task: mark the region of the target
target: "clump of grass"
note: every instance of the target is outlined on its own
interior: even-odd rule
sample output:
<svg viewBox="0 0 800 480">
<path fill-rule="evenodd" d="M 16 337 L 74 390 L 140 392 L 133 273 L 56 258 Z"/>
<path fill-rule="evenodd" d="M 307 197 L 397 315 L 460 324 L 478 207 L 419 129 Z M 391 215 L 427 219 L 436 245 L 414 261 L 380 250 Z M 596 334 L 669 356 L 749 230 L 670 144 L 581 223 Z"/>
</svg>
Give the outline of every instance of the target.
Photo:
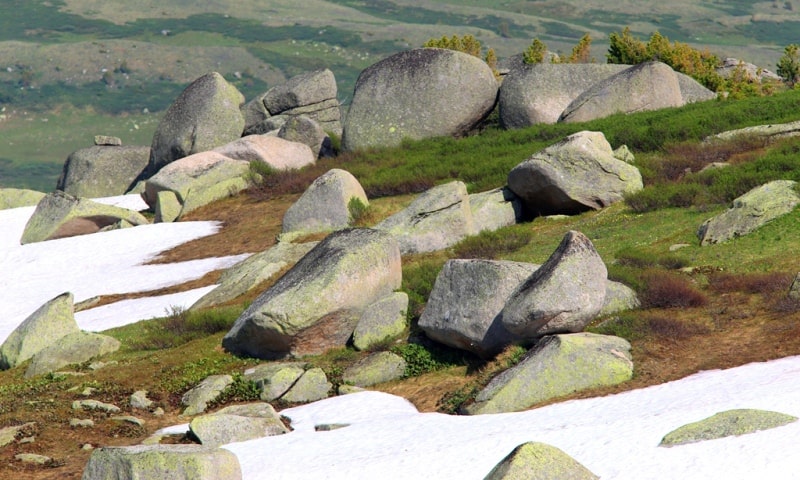
<svg viewBox="0 0 800 480">
<path fill-rule="evenodd" d="M 423 374 L 459 365 L 463 363 L 463 353 L 454 349 L 435 343 L 429 343 L 425 345 L 418 343 L 406 343 L 392 348 L 391 351 L 404 359 L 406 363 L 406 368 L 404 374 L 404 378 L 419 376 Z"/>
<path fill-rule="evenodd" d="M 250 162 L 251 186 L 248 190 L 249 195 L 259 201 L 266 201 L 283 195 L 303 193 L 313 181 L 331 168 L 332 159 L 321 159 L 316 163 L 300 169 L 277 170 L 261 162 Z"/>
<path fill-rule="evenodd" d="M 457 244 L 453 248 L 456 258 L 467 258 L 495 259 L 505 254 L 515 252 L 529 243 L 532 237 L 532 233 L 528 225 L 523 224 L 491 231 L 485 230 L 476 235 L 468 237 Z"/>
<path fill-rule="evenodd" d="M 616 252 L 615 257 L 619 265 L 643 269 L 657 267 L 662 267 L 668 269 L 679 269 L 687 266 L 690 262 L 679 254 L 671 253 L 654 254 L 640 249 L 630 248 Z"/>
<path fill-rule="evenodd" d="M 217 308 L 195 311 L 174 307 L 168 310 L 165 317 L 139 323 L 128 328 L 115 329 L 112 333 L 129 348 L 135 350 L 156 350 L 175 347 L 193 340 L 229 330 L 243 309 L 239 305 L 229 307 Z"/>
<path fill-rule="evenodd" d="M 708 301 L 707 297 L 698 289 L 694 286 L 690 280 L 684 276 L 666 271 L 649 271 L 643 274 L 644 289 L 640 294 L 643 307 L 648 308 L 683 308 L 698 307 L 706 305 Z"/>
</svg>

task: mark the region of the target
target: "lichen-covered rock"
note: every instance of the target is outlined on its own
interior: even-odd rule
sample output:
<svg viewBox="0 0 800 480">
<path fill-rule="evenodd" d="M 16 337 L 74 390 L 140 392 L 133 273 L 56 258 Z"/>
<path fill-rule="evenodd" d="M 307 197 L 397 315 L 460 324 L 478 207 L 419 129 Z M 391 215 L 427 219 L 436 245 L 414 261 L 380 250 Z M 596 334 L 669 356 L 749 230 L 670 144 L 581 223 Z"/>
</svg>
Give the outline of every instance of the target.
<svg viewBox="0 0 800 480">
<path fill-rule="evenodd" d="M 313 242 L 298 244 L 280 242 L 264 251 L 253 255 L 226 270 L 221 276 L 218 282 L 218 286 L 195 302 L 189 309 L 200 309 L 215 306 L 234 299 L 250 291 L 271 278 L 283 269 L 294 264 L 311 250 L 318 242 Z"/>
<path fill-rule="evenodd" d="M 717 94 L 704 86 L 688 75 L 675 71 L 682 97 L 685 103 L 692 103 L 712 100 L 717 98 Z"/>
<path fill-rule="evenodd" d="M 71 364 L 83 363 L 91 359 L 112 353 L 119 349 L 122 344 L 116 339 L 106 335 L 80 331 L 64 336 L 34 355 L 32 360 L 24 375 L 27 378 L 52 372 Z"/>
<path fill-rule="evenodd" d="M 60 191 L 56 191 L 44 197 L 39 203 L 26 225 L 21 238 L 21 244 L 25 244 L 85 234 L 95 233 L 118 222 L 123 221 L 133 225 L 141 225 L 149 223 L 147 219 L 139 213 L 128 209 L 99 203 L 86 199 L 77 198 Z"/>
<path fill-rule="evenodd" d="M 623 199 L 625 195 L 643 189 L 642 176 L 636 167 L 616 158 L 612 149 L 602 132 L 583 131 L 569 136 L 565 139 L 538 152 L 512 169 L 508 175 L 508 187 L 520 198 L 531 213 L 544 215 L 561 214 L 574 214 L 592 209 L 599 210 Z"/>
<path fill-rule="evenodd" d="M 791 299 L 796 300 L 800 300 L 800 272 L 795 277 L 789 289 L 788 296 Z"/>
<path fill-rule="evenodd" d="M 605 297 L 603 305 L 597 316 L 600 317 L 610 315 L 624 311 L 636 309 L 640 307 L 641 303 L 635 291 L 629 287 L 621 283 L 607 280 Z"/>
<path fill-rule="evenodd" d="M 185 416 L 192 416 L 204 412 L 208 404 L 217 398 L 227 387 L 233 383 L 233 378 L 229 375 L 213 375 L 208 377 L 195 387 L 185 393 L 181 400 L 181 404 L 186 407 L 182 413 Z"/>
<path fill-rule="evenodd" d="M 342 146 L 346 151 L 375 147 L 398 146 L 404 138 L 419 139 L 440 136 L 460 135 L 470 130 L 489 114 L 494 107 L 498 89 L 498 84 L 491 69 L 484 61 L 467 53 L 435 48 L 422 48 L 397 53 L 365 69 L 358 78 L 345 123 Z"/>
<path fill-rule="evenodd" d="M 546 336 L 528 352 L 520 363 L 496 376 L 476 397 L 476 402 L 465 409 L 470 414 L 502 413 L 523 410 L 546 400 L 589 388 L 619 384 L 630 379 L 633 373 L 633 365 L 629 351 L 631 345 L 623 338 L 586 333 Z"/>
<path fill-rule="evenodd" d="M 536 442 L 527 442 L 517 447 L 496 466 L 483 480 L 595 480 L 599 478 L 577 461 L 558 448 L 547 444 Z"/>
<path fill-rule="evenodd" d="M 182 206 L 181 200 L 175 192 L 170 190 L 162 190 L 157 192 L 156 197 L 156 203 L 154 208 L 155 212 L 154 223 L 171 222 L 176 221 L 181 214 Z"/>
<path fill-rule="evenodd" d="M 366 350 L 396 338 L 404 332 L 407 326 L 408 295 L 404 292 L 395 292 L 390 295 L 375 302 L 367 307 L 358 321 L 353 333 L 353 346 L 358 350 Z"/>
<path fill-rule="evenodd" d="M 350 225 L 352 218 L 350 207 L 351 201 L 357 201 L 367 207 L 369 203 L 362 186 L 352 174 L 342 169 L 331 169 L 313 182 L 303 194 L 286 212 L 284 216 L 282 229 L 283 233 L 296 232 L 308 233 L 343 229 Z"/>
<path fill-rule="evenodd" d="M 334 346 L 343 346 L 351 336 L 358 319 L 366 307 L 400 287 L 402 273 L 399 248 L 396 240 L 385 232 L 369 229 L 347 229 L 333 233 L 315 247 L 269 289 L 256 299 L 241 315 L 223 339 L 223 347 L 233 353 L 268 358 L 319 353 Z M 316 325 L 314 335 L 302 335 Z"/>
<path fill-rule="evenodd" d="M 789 180 L 775 180 L 754 189 L 735 199 L 730 209 L 706 221 L 700 227 L 697 234 L 702 246 L 728 241 L 733 238 L 748 234 L 769 222 L 793 211 L 800 202 L 800 195 L 795 189 L 796 182 Z"/>
<path fill-rule="evenodd" d="M 327 397 L 333 386 L 328 380 L 324 372 L 321 368 L 313 368 L 306 371 L 289 390 L 281 398 L 281 400 L 292 403 L 305 403 L 320 400 Z"/>
<path fill-rule="evenodd" d="M 37 205 L 46 195 L 45 193 L 27 189 L 7 188 L 0 188 L 0 210 L 31 206 Z"/>
<path fill-rule="evenodd" d="M 72 152 L 64 164 L 61 175 L 57 182 L 56 188 L 76 197 L 95 198 L 121 195 L 129 191 L 135 184 L 137 179 L 148 165 L 151 147 L 143 146 L 93 146 Z"/>
<path fill-rule="evenodd" d="M 151 146 L 149 164 L 142 178 L 148 178 L 173 161 L 193 154 L 210 150 L 241 137 L 244 126 L 244 118 L 240 110 L 244 102 L 244 96 L 217 72 L 212 72 L 197 79 L 188 86 L 170 106 L 156 129 Z"/>
<path fill-rule="evenodd" d="M 153 401 L 147 397 L 147 390 L 140 390 L 133 393 L 130 398 L 129 401 L 131 408 L 138 409 L 146 410 L 150 409 L 153 405 Z"/>
<path fill-rule="evenodd" d="M 438 275 L 418 324 L 428 337 L 446 345 L 472 352 L 484 358 L 492 357 L 509 344 L 520 339 L 504 327 L 500 314 L 509 298 L 516 288 L 537 269 L 538 265 L 526 263 L 473 259 L 454 259 L 447 261 Z"/>
<path fill-rule="evenodd" d="M 523 216 L 521 200 L 506 186 L 488 191 L 469 195 L 469 201 L 475 232 L 478 233 L 485 230 L 494 231 L 500 228 L 516 224 Z"/>
<path fill-rule="evenodd" d="M 279 399 L 285 393 L 289 390 L 305 372 L 306 364 L 295 362 L 286 362 L 284 363 L 271 363 L 257 366 L 245 372 L 244 378 L 255 383 L 260 391 L 260 399 L 269 402 Z"/>
<path fill-rule="evenodd" d="M 752 409 L 736 409 L 718 413 L 703 420 L 685 425 L 669 433 L 664 437 L 659 445 L 668 447 L 733 436 L 743 435 L 760 431 L 779 427 L 797 421 L 797 417 L 777 412 Z"/>
<path fill-rule="evenodd" d="M 729 78 L 735 75 L 743 75 L 750 80 L 761 83 L 764 80 L 775 82 L 783 81 L 781 77 L 775 73 L 769 70 L 748 62 L 738 59 L 730 57 L 726 57 L 722 62 L 722 64 L 715 69 L 715 72 L 724 78 Z"/>
<path fill-rule="evenodd" d="M 467 236 L 476 233 L 465 183 L 458 181 L 454 181 L 430 189 L 422 194 L 405 209 L 387 218 L 374 227 L 392 234 L 398 240 L 402 254 L 428 252 L 443 249 L 453 245 Z"/>
<path fill-rule="evenodd" d="M 229 451 L 220 448 L 197 445 L 136 445 L 121 447 L 104 447 L 93 451 L 83 473 L 82 480 L 151 479 L 168 478 L 172 480 L 240 480 L 242 476 L 241 468 L 236 455 Z"/>
<path fill-rule="evenodd" d="M 762 125 L 727 131 L 707 137 L 702 141 L 706 143 L 722 141 L 728 141 L 738 137 L 758 137 L 772 139 L 796 136 L 800 135 L 800 121 L 777 124 Z"/>
<path fill-rule="evenodd" d="M 270 135 L 249 135 L 212 150 L 230 159 L 248 162 L 261 162 L 276 170 L 286 170 L 299 169 L 315 163 L 317 157 L 308 145 L 299 142 Z"/>
<path fill-rule="evenodd" d="M 72 293 L 66 292 L 48 301 L 25 319 L 18 327 L 11 332 L 0 348 L 0 369 L 8 369 L 17 366 L 67 335 L 80 331 L 74 317 L 74 298 Z"/>
<path fill-rule="evenodd" d="M 346 369 L 343 373 L 342 379 L 345 383 L 361 387 L 366 387 L 398 379 L 403 377 L 406 367 L 406 361 L 401 357 L 391 352 L 379 352 L 370 355 L 360 360 Z"/>
<path fill-rule="evenodd" d="M 629 68 L 596 83 L 586 90 L 566 107 L 559 118 L 559 122 L 585 122 L 619 113 L 629 113 L 673 107 L 679 107 L 685 104 L 678 79 L 673 69 L 661 62 L 647 62 Z"/>
<path fill-rule="evenodd" d="M 0 448 L 10 444 L 16 440 L 24 436 L 32 436 L 36 429 L 36 422 L 29 422 L 24 424 L 0 428 Z"/>
<path fill-rule="evenodd" d="M 193 418 L 189 425 L 190 434 L 199 440 L 202 445 L 213 446 L 219 446 L 224 444 L 283 434 L 288 432 L 279 415 L 269 403 L 254 403 L 252 404 L 230 406 L 211 414 L 203 415 Z"/>
<path fill-rule="evenodd" d="M 530 64 L 520 63 L 512 68 L 504 78 L 499 91 L 498 104 L 501 122 L 504 128 L 522 128 L 541 123 L 552 124 L 557 122 L 561 114 L 570 103 L 595 83 L 627 69 L 629 65 L 605 64 L 554 64 L 550 63 Z"/>
<path fill-rule="evenodd" d="M 565 236 L 556 250 L 546 262 L 515 289 L 501 313 L 502 324 L 512 333 L 529 341 L 548 334 L 580 331 L 597 316 L 604 303 L 606 289 L 607 271 L 606 267 L 590 240 L 580 232 L 570 231 Z"/>
<path fill-rule="evenodd" d="M 72 402 L 72 410 L 80 410 L 99 411 L 109 413 L 118 413 L 122 410 L 116 405 L 91 399 L 84 400 L 76 400 Z"/>
<path fill-rule="evenodd" d="M 279 130 L 277 134 L 278 138 L 307 145 L 316 157 L 332 156 L 331 139 L 325 132 L 320 124 L 306 115 L 290 116 Z"/>
</svg>

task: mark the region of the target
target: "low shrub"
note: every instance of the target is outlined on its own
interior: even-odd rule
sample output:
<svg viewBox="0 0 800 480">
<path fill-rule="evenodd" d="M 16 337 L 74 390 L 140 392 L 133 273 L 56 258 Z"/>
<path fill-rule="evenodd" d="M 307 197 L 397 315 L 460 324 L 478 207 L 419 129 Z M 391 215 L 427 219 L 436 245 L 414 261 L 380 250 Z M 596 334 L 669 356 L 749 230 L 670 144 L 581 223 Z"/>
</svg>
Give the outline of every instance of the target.
<svg viewBox="0 0 800 480">
<path fill-rule="evenodd" d="M 643 273 L 644 289 L 639 296 L 644 308 L 681 308 L 698 307 L 706 305 L 708 301 L 706 296 L 692 284 L 691 280 L 681 275 L 670 272 L 653 270 Z"/>
<path fill-rule="evenodd" d="M 640 312 L 621 312 L 620 314 L 605 320 L 598 325 L 587 328 L 587 331 L 598 334 L 611 335 L 623 338 L 629 341 L 633 341 L 641 338 L 646 335 L 647 329 L 646 321 Z"/>
<path fill-rule="evenodd" d="M 641 269 L 657 267 L 662 267 L 668 269 L 679 269 L 687 266 L 690 262 L 680 255 L 675 253 L 669 253 L 655 254 L 646 251 L 633 248 L 627 248 L 616 253 L 615 256 L 617 263 L 623 266 L 633 267 Z"/>
<path fill-rule="evenodd" d="M 442 345 L 432 343 L 427 346 L 417 343 L 408 343 L 393 347 L 390 351 L 404 358 L 406 364 L 406 368 L 404 374 L 404 378 L 419 376 L 434 371 L 459 365 L 463 363 L 463 353 L 456 350 L 448 348 Z"/>
<path fill-rule="evenodd" d="M 772 295 L 776 294 L 781 295 L 785 295 L 788 291 L 794 277 L 792 274 L 783 272 L 757 273 L 740 273 L 736 274 L 719 272 L 713 274 L 708 277 L 709 288 L 715 292 L 722 293 L 741 292 L 755 294 Z"/>
<path fill-rule="evenodd" d="M 422 258 L 415 262 L 404 262 L 402 281 L 402 290 L 408 294 L 409 298 L 409 306 L 408 310 L 409 320 L 418 319 L 422 312 L 438 275 L 441 270 L 443 265 L 446 260 L 444 258 L 435 257 L 431 258 Z"/>
<path fill-rule="evenodd" d="M 683 340 L 698 335 L 706 334 L 710 332 L 709 328 L 703 325 L 695 324 L 673 318 L 661 316 L 649 317 L 646 324 L 649 332 L 658 337 L 666 339 L 679 340 Z"/>
<path fill-rule="evenodd" d="M 523 224 L 491 231 L 486 230 L 476 235 L 468 237 L 457 244 L 453 248 L 454 253 L 457 258 L 467 258 L 495 259 L 504 254 L 515 252 L 529 243 L 532 237 L 532 233 L 529 226 Z"/>
</svg>

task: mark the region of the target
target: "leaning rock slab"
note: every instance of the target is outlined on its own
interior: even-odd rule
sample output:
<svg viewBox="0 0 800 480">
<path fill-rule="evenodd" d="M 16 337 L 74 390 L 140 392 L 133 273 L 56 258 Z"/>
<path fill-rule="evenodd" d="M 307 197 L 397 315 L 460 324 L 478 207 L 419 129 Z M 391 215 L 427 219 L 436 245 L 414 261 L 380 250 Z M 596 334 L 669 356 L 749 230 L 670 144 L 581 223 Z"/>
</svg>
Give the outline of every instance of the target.
<svg viewBox="0 0 800 480">
<path fill-rule="evenodd" d="M 599 478 L 581 464 L 561 450 L 551 445 L 537 442 L 529 442 L 518 446 L 493 469 L 483 480 L 595 480 Z"/>
<path fill-rule="evenodd" d="M 122 195 L 129 191 L 135 184 L 138 178 L 148 165 L 150 153 L 150 147 L 144 146 L 93 146 L 72 152 L 64 164 L 61 175 L 55 188 L 77 197 L 88 198 L 96 198 Z"/>
<path fill-rule="evenodd" d="M 503 187 L 488 191 L 469 195 L 469 203 L 473 220 L 475 232 L 480 232 L 485 230 L 494 231 L 500 228 L 516 224 L 523 216 L 523 209 L 521 200 L 507 187 Z"/>
<path fill-rule="evenodd" d="M 241 315 L 223 339 L 223 347 L 233 353 L 265 358 L 281 357 L 291 354 L 301 355 L 313 352 L 319 353 L 330 347 L 344 345 L 350 337 L 357 321 L 366 306 L 400 288 L 401 274 L 400 250 L 395 239 L 384 232 L 370 229 L 346 229 L 330 235 L 307 254 L 272 287 L 255 300 Z M 316 335 L 300 335 L 316 325 Z"/>
<path fill-rule="evenodd" d="M 306 371 L 289 390 L 281 398 L 282 401 L 293 403 L 305 403 L 320 400 L 327 397 L 333 386 L 328 380 L 324 372 L 321 368 L 313 368 Z"/>
<path fill-rule="evenodd" d="M 233 383 L 233 378 L 229 375 L 212 375 L 203 380 L 200 384 L 185 393 L 181 400 L 181 404 L 186 407 L 182 413 L 185 416 L 189 416 L 204 412 L 208 404 L 218 398 L 224 389 Z"/>
<path fill-rule="evenodd" d="M 425 308 L 419 320 L 418 324 L 428 337 L 446 345 L 472 352 L 484 358 L 492 357 L 509 344 L 520 339 L 504 326 L 500 314 L 511 295 L 520 284 L 538 269 L 538 265 L 505 261 L 452 259 L 446 262 L 436 279 Z"/>
<path fill-rule="evenodd" d="M 483 60 L 465 53 L 437 48 L 420 48 L 395 54 L 365 69 L 358 78 L 345 123 L 342 145 L 346 151 L 375 147 L 398 146 L 404 138 L 417 139 L 464 134 L 486 117 L 494 107 L 498 89 L 498 84 L 491 69 Z"/>
<path fill-rule="evenodd" d="M 406 367 L 406 361 L 401 357 L 391 352 L 380 352 L 370 355 L 357 362 L 346 369 L 343 373 L 342 379 L 345 383 L 361 387 L 366 387 L 398 379 L 403 377 Z"/>
<path fill-rule="evenodd" d="M 57 191 L 44 197 L 39 203 L 24 229 L 21 240 L 21 244 L 25 244 L 79 235 L 94 233 L 122 221 L 132 225 L 143 225 L 149 223 L 147 219 L 139 213 L 131 210 L 75 197 L 59 191 Z"/>
<path fill-rule="evenodd" d="M 743 435 L 760 431 L 779 427 L 797 421 L 797 417 L 777 412 L 751 409 L 736 409 L 719 413 L 700 421 L 683 426 L 669 433 L 664 437 L 659 445 L 668 447 L 733 436 Z"/>
<path fill-rule="evenodd" d="M 230 159 L 251 162 L 261 162 L 276 170 L 286 170 L 299 169 L 315 163 L 316 157 L 313 151 L 305 144 L 269 135 L 249 135 L 212 150 Z"/>
<path fill-rule="evenodd" d="M 283 362 L 281 363 L 269 363 L 252 368 L 245 372 L 244 378 L 255 383 L 260 391 L 260 399 L 269 402 L 273 401 L 279 398 L 289 390 L 305 372 L 306 364 L 297 362 Z"/>
<path fill-rule="evenodd" d="M 214 413 L 195 417 L 189 424 L 190 433 L 199 440 L 202 445 L 215 446 L 287 433 L 289 431 L 282 422 L 280 417 L 271 405 L 267 403 L 259 403 L 255 404 L 238 405 L 225 408 Z"/>
<path fill-rule="evenodd" d="M 0 210 L 31 206 L 36 206 L 47 194 L 33 190 L 12 188 L 0 188 Z"/>
<path fill-rule="evenodd" d="M 564 140 L 532 155 L 529 159 L 514 167 L 508 175 L 508 187 L 521 198 L 529 212 L 543 215 L 580 213 L 591 209 L 598 210 L 622 200 L 626 194 L 633 193 L 643 188 L 642 176 L 637 168 L 616 158 L 612 149 L 602 132 L 583 131 L 569 136 Z"/>
<path fill-rule="evenodd" d="M 685 104 L 678 79 L 672 68 L 662 62 L 650 62 L 636 65 L 594 84 L 569 104 L 560 115 L 559 122 L 585 122 L 619 113 L 629 113 L 673 107 L 679 107 Z"/>
<path fill-rule="evenodd" d="M 440 250 L 453 245 L 467 236 L 476 233 L 465 183 L 458 181 L 454 181 L 431 189 L 423 193 L 405 209 L 387 218 L 374 227 L 385 231 L 397 238 L 402 253 L 419 253 Z"/>
<path fill-rule="evenodd" d="M 24 375 L 27 378 L 52 372 L 71 364 L 82 363 L 94 358 L 112 353 L 120 349 L 121 343 L 114 338 L 106 335 L 79 331 L 65 336 L 39 352 L 34 356 Z"/>
<path fill-rule="evenodd" d="M 590 240 L 580 232 L 570 231 L 566 235 L 554 253 L 542 266 L 516 288 L 501 312 L 503 325 L 512 333 L 526 339 L 531 340 L 552 333 L 579 332 L 597 316 L 604 303 L 606 289 L 607 271 L 606 267 Z"/>
<path fill-rule="evenodd" d="M 67 292 L 50 300 L 25 319 L 7 338 L 0 348 L 0 369 L 7 369 L 12 368 L 22 363 L 67 335 L 80 331 L 74 317 L 74 298 L 72 294 Z"/>
<path fill-rule="evenodd" d="M 633 365 L 629 351 L 631 345 L 623 338 L 587 333 L 547 336 L 533 347 L 519 364 L 495 377 L 476 397 L 475 403 L 465 408 L 468 414 L 500 413 L 523 410 L 546 400 L 589 388 L 613 385 L 629 380 L 633 373 Z"/>
<path fill-rule="evenodd" d="M 240 480 L 242 476 L 241 468 L 236 455 L 229 451 L 219 448 L 196 445 L 136 445 L 123 447 L 106 447 L 95 450 L 90 457 L 82 476 L 82 480 L 141 479 L 159 479 L 166 478 L 178 480 Z"/>
<path fill-rule="evenodd" d="M 796 182 L 788 180 L 776 180 L 756 188 L 735 199 L 732 207 L 727 211 L 708 220 L 701 225 L 697 234 L 703 246 L 727 241 L 733 238 L 746 235 L 773 220 L 789 213 L 800 203 L 800 196 L 795 189 Z"/>
<path fill-rule="evenodd" d="M 366 350 L 385 343 L 398 337 L 405 331 L 407 324 L 408 295 L 404 292 L 395 292 L 390 295 L 368 306 L 358 321 L 353 333 L 353 346 L 358 350 Z"/>
<path fill-rule="evenodd" d="M 349 206 L 351 201 L 357 201 L 366 206 L 369 202 L 362 186 L 353 175 L 343 169 L 332 169 L 316 179 L 296 202 L 288 208 L 284 216 L 282 229 L 283 233 L 296 232 L 310 233 L 343 229 L 350 225 L 352 220 Z"/>
<path fill-rule="evenodd" d="M 244 126 L 244 118 L 239 108 L 244 104 L 244 96 L 218 73 L 212 72 L 197 79 L 185 89 L 169 108 L 156 129 L 151 146 L 151 154 L 144 178 L 148 178 L 173 161 L 197 153 L 210 150 L 241 137 Z"/>
</svg>

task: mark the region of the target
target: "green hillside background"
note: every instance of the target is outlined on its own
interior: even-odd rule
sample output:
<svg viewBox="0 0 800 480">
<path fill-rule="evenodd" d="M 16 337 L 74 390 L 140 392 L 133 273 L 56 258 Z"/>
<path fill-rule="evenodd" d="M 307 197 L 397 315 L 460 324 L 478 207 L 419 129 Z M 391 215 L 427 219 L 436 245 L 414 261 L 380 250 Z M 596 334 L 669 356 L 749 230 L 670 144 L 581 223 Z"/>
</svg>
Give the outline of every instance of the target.
<svg viewBox="0 0 800 480">
<path fill-rule="evenodd" d="M 609 33 L 629 27 L 636 36 L 645 39 L 656 30 L 671 39 L 713 52 L 720 57 L 734 56 L 772 70 L 786 45 L 800 38 L 800 0 L 755 2 L 741 1 L 610 2 L 595 0 L 571 1 L 528 1 L 382 0 L 370 1 L 338 0 L 271 1 L 255 0 L 192 2 L 181 0 L 142 0 L 126 1 L 88 0 L 2 0 L 0 7 L 0 186 L 52 190 L 68 153 L 90 145 L 95 134 L 115 135 L 126 144 L 148 145 L 162 113 L 189 82 L 209 71 L 219 71 L 249 98 L 299 73 L 327 66 L 337 76 L 340 103 L 347 105 L 360 70 L 393 53 L 422 45 L 428 38 L 470 33 L 502 58 L 522 52 L 536 36 L 555 51 L 567 52 L 588 31 L 594 40 L 592 52 L 598 62 L 604 62 Z"/>
</svg>

